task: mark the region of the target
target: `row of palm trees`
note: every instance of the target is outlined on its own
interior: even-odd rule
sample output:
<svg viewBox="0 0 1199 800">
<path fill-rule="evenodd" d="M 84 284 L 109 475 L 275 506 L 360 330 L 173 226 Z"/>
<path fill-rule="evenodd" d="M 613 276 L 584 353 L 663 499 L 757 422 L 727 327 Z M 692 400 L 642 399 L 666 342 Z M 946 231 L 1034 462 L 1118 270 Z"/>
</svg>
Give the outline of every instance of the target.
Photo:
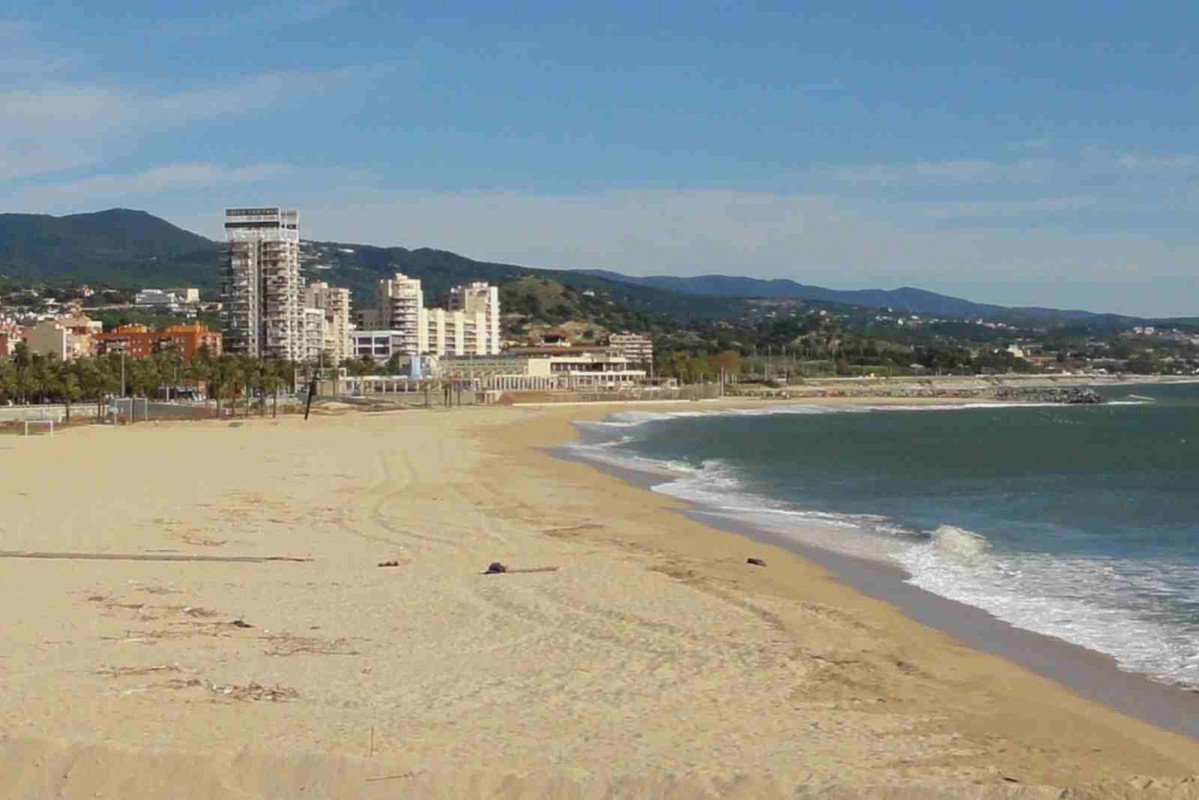
<svg viewBox="0 0 1199 800">
<path fill-rule="evenodd" d="M 265 415 L 265 397 L 273 394 L 275 414 L 280 391 L 294 391 L 297 377 L 306 367 L 289 361 L 253 358 L 230 354 L 214 355 L 202 347 L 190 362 L 185 362 L 177 349 L 167 349 L 148 357 L 124 359 L 117 353 L 61 361 L 51 356 L 31 352 L 24 343 L 18 343 L 9 359 L 0 359 L 0 402 L 21 404 L 57 402 L 66 405 L 66 421 L 70 421 L 72 404 L 84 399 L 96 402 L 97 421 L 103 420 L 106 399 L 115 394 L 169 399 L 173 389 L 185 382 L 203 386 L 207 396 L 215 400 L 219 416 L 223 401 L 230 403 L 236 414 L 237 398 L 243 398 L 243 407 L 248 415 L 251 395 L 262 397 L 261 410 Z"/>
</svg>

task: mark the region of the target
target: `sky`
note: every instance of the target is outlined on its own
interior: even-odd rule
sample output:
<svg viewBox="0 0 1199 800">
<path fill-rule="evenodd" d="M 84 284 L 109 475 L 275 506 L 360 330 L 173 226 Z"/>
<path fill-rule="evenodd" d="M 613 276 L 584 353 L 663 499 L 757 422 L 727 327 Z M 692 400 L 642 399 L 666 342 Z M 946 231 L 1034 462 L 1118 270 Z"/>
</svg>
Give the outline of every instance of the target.
<svg viewBox="0 0 1199 800">
<path fill-rule="evenodd" d="M 279 205 L 300 210 L 304 238 L 450 250 L 479 259 L 555 268 L 602 268 L 638 275 L 726 274 L 785 279 L 842 289 L 914 286 L 983 302 L 1075 308 L 1152 316 L 1199 314 L 1199 84 L 1193 32 L 1199 22 L 1199 4 L 1179 2 L 803 2 L 638 2 L 412 3 L 395 0 L 254 1 L 10 0 L 0 8 L 0 211 L 63 214 L 119 207 L 143 209 L 195 232 L 219 239 L 225 206 Z"/>
</svg>

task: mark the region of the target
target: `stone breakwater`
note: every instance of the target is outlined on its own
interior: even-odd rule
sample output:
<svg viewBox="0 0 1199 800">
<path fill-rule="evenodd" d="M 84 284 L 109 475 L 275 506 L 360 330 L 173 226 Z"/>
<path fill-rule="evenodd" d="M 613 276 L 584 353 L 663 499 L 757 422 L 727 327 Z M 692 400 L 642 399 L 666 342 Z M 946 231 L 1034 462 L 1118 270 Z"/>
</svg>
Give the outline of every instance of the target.
<svg viewBox="0 0 1199 800">
<path fill-rule="evenodd" d="M 807 379 L 802 382 L 786 386 L 770 387 L 759 384 L 736 384 L 726 387 L 726 396 L 756 398 L 764 400 L 781 399 L 801 400 L 807 398 L 887 398 L 988 400 L 1072 404 L 1091 404 L 1105 402 L 1094 386 L 1117 385 L 1126 382 L 1114 377 L 1050 376 L 948 377 L 928 378 L 862 379 Z M 1144 382 L 1169 382 L 1149 379 Z"/>
<path fill-rule="evenodd" d="M 995 392 L 995 399 L 1013 402 L 1025 402 L 1071 404 L 1099 404 L 1105 402 L 1104 398 L 1092 389 L 1088 387 L 1010 387 L 1006 386 L 998 388 Z"/>
</svg>

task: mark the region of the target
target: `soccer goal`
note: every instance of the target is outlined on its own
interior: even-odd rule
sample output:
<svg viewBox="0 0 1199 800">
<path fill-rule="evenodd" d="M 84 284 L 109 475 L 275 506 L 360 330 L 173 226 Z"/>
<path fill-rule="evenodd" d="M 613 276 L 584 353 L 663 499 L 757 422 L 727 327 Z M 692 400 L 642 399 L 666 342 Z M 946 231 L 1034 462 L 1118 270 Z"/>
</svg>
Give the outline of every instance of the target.
<svg viewBox="0 0 1199 800">
<path fill-rule="evenodd" d="M 30 435 L 30 427 L 31 425 L 35 426 L 35 433 L 37 425 L 48 426 L 48 432 L 50 436 L 54 436 L 54 428 L 55 424 L 53 420 L 47 419 L 42 420 L 24 420 L 24 434 L 26 437 Z"/>
</svg>

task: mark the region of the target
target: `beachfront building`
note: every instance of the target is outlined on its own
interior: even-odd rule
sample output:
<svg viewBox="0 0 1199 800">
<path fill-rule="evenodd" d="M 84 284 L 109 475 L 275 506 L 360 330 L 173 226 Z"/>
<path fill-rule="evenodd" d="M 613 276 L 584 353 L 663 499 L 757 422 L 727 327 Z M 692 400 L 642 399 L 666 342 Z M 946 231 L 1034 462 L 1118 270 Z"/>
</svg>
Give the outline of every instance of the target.
<svg viewBox="0 0 1199 800">
<path fill-rule="evenodd" d="M 301 360 L 308 363 L 323 364 L 326 358 L 325 343 L 327 324 L 324 309 L 306 306 L 302 310 L 302 320 L 301 333 L 302 339 Z"/>
<path fill-rule="evenodd" d="M 210 331 L 202 322 L 183 325 L 172 325 L 161 331 L 139 324 L 125 325 L 95 336 L 97 351 L 101 354 L 113 352 L 124 352 L 127 357 L 137 358 L 174 350 L 183 362 L 190 362 L 201 349 L 205 348 L 211 357 L 219 357 L 222 352 L 222 336 L 220 332 Z"/>
<path fill-rule="evenodd" d="M 498 288 L 484 283 L 473 283 L 453 288 L 450 293 L 450 308 L 426 308 L 420 280 L 396 272 L 395 277 L 378 280 L 378 306 L 373 309 L 361 309 L 356 317 L 358 330 L 351 333 L 353 357 L 367 356 L 384 363 L 394 355 L 481 356 L 499 355 L 501 349 L 500 326 L 500 309 Z"/>
<path fill-rule="evenodd" d="M 380 364 L 388 362 L 394 355 L 407 356 L 413 355 L 408 351 L 408 336 L 405 332 L 396 330 L 355 330 L 350 332 L 351 349 L 350 357 L 361 360 L 369 358 Z"/>
<path fill-rule="evenodd" d="M 498 355 L 501 350 L 500 327 L 500 305 L 498 288 L 481 281 L 451 288 L 449 305 L 451 313 L 461 316 L 456 319 L 461 330 L 462 346 L 452 350 L 456 354 Z M 435 351 L 444 354 L 449 348 Z"/>
<path fill-rule="evenodd" d="M 625 357 L 630 363 L 651 365 L 653 361 L 653 347 L 652 340 L 646 336 L 625 331 L 620 333 L 613 333 L 609 335 L 607 343 L 610 351 L 617 355 Z"/>
<path fill-rule="evenodd" d="M 539 348 L 527 348 L 505 355 L 486 358 L 460 357 L 437 359 L 431 366 L 432 377 L 468 382 L 475 390 L 507 390 L 614 391 L 646 384 L 646 370 L 636 368 L 624 357 L 599 350 L 578 348 L 569 353 Z"/>
<path fill-rule="evenodd" d="M 441 356 L 450 355 L 462 356 L 467 355 L 487 356 L 500 353 L 498 335 L 493 335 L 486 312 L 481 311 L 470 313 L 460 310 L 433 309 L 424 309 L 422 316 L 426 333 L 426 344 L 424 352 Z"/>
<path fill-rule="evenodd" d="M 355 354 L 388 352 L 387 359 L 395 352 L 410 356 L 427 354 L 443 356 L 464 355 L 498 355 L 501 349 L 499 296 L 497 287 L 478 282 L 455 287 L 450 292 L 449 308 L 426 308 L 420 280 L 396 273 L 394 277 L 379 280 L 377 308 L 360 310 L 357 318 L 360 337 L 354 347 Z M 386 348 L 381 347 L 384 340 L 391 342 Z"/>
<path fill-rule="evenodd" d="M 63 321 L 55 320 L 44 320 L 28 329 L 25 338 L 30 353 L 45 355 L 64 361 L 91 355 L 94 351 L 90 327 L 81 328 L 71 324 L 71 319 Z"/>
<path fill-rule="evenodd" d="M 352 356 L 352 350 L 350 337 L 351 323 L 351 307 L 350 290 L 331 286 L 325 282 L 315 282 L 304 288 L 304 305 L 306 309 L 320 309 L 324 315 L 320 326 L 322 331 L 322 349 L 326 363 L 339 364 Z"/>
<path fill-rule="evenodd" d="M 259 208 L 232 208 L 226 210 L 225 225 L 227 241 L 221 268 L 225 347 L 231 352 L 252 356 L 301 360 L 305 357 L 304 320 L 300 271 L 298 212 L 272 207 Z"/>
<path fill-rule="evenodd" d="M 424 296 L 420 281 L 397 272 L 393 278 L 379 279 L 378 284 L 378 304 L 376 322 L 379 329 L 400 334 L 399 351 L 409 355 L 417 355 L 427 350 L 427 334 L 421 323 L 424 310 Z"/>
</svg>

